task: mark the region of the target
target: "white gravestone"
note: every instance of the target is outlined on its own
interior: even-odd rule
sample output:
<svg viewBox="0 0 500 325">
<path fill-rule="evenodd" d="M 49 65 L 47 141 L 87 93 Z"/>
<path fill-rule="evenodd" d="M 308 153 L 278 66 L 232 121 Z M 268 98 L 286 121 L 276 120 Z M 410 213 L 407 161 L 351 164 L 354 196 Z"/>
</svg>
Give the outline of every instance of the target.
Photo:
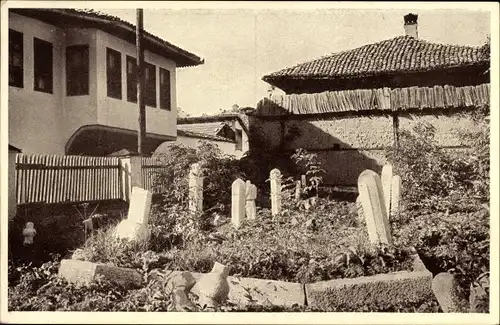
<svg viewBox="0 0 500 325">
<path fill-rule="evenodd" d="M 249 181 L 247 181 L 246 184 L 246 217 L 251 220 L 254 220 L 256 217 L 256 205 L 255 201 L 257 196 L 257 187 Z"/>
<path fill-rule="evenodd" d="M 385 205 L 382 187 L 379 175 L 375 172 L 371 170 L 364 170 L 358 178 L 358 189 L 363 211 L 365 218 L 368 233 L 371 244 L 377 244 L 381 243 L 386 244 L 391 244 L 392 242 L 390 230 L 390 226 Z"/>
<path fill-rule="evenodd" d="M 237 178 L 232 184 L 232 194 L 231 217 L 231 221 L 233 225 L 237 228 L 239 228 L 245 217 L 245 211 L 246 191 L 245 184 L 242 179 Z"/>
<path fill-rule="evenodd" d="M 306 175 L 301 175 L 301 182 L 302 188 L 305 188 L 307 185 Z"/>
<path fill-rule="evenodd" d="M 390 212 L 391 196 L 392 178 L 393 176 L 393 169 L 391 164 L 385 164 L 382 169 L 381 176 L 381 180 L 383 191 L 384 201 L 386 209 L 388 213 Z"/>
<path fill-rule="evenodd" d="M 302 190 L 301 185 L 301 181 L 296 181 L 295 196 L 295 201 L 300 201 L 301 197 L 301 192 Z"/>
<path fill-rule="evenodd" d="M 32 222 L 27 222 L 24 229 L 23 230 L 24 241 L 23 243 L 24 245 L 28 245 L 33 244 L 33 240 L 35 235 L 36 235 L 36 231 L 34 227 L 34 223 Z"/>
<path fill-rule="evenodd" d="M 199 163 L 196 163 L 191 166 L 191 169 L 189 175 L 189 208 L 190 212 L 195 214 L 197 213 L 201 213 L 203 209 L 203 180 L 201 166 Z"/>
<path fill-rule="evenodd" d="M 278 215 L 281 211 L 281 173 L 278 169 L 274 169 L 270 172 L 271 194 L 271 211 L 273 216 Z"/>
<path fill-rule="evenodd" d="M 129 209 L 127 218 L 121 221 L 117 227 L 115 232 L 117 237 L 132 240 L 147 240 L 148 236 L 148 221 L 151 204 L 152 195 L 150 191 L 144 189 L 139 187 L 133 187 L 131 196 Z"/>
<path fill-rule="evenodd" d="M 399 215 L 399 209 L 401 194 L 401 177 L 398 175 L 394 175 L 392 179 L 391 192 L 391 197 L 390 214 L 391 218 L 400 216 Z"/>
</svg>

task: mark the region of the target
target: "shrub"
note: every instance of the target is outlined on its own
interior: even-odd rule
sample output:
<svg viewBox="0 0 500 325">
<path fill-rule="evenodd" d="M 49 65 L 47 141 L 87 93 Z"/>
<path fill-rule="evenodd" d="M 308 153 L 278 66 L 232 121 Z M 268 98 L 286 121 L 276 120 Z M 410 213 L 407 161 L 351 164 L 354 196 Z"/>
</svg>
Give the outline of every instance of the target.
<svg viewBox="0 0 500 325">
<path fill-rule="evenodd" d="M 439 147 L 434 139 L 435 130 L 430 125 L 418 124 L 412 132 L 405 130 L 401 132 L 399 150 L 391 151 L 389 155 L 397 173 L 402 177 L 403 184 L 402 199 L 402 210 L 397 220 L 391 220 L 396 245 L 411 245 L 416 247 L 427 266 L 434 274 L 445 271 L 456 273 L 463 292 L 468 296 L 470 285 L 480 274 L 489 270 L 489 164 L 489 125 L 485 116 L 489 108 L 483 108 L 472 115 L 477 125 L 472 132 L 458 132 L 462 142 L 471 146 L 469 150 L 453 152 Z"/>
<path fill-rule="evenodd" d="M 165 171 L 157 173 L 155 185 L 166 187 L 165 193 L 163 196 L 163 204 L 170 204 L 174 203 L 186 206 L 188 201 L 188 177 L 191 165 L 195 163 L 200 163 L 202 167 L 204 179 L 203 205 L 205 210 L 215 207 L 225 210 L 230 203 L 231 199 L 231 184 L 238 177 L 244 177 L 241 172 L 238 166 L 238 162 L 234 157 L 223 154 L 216 145 L 206 142 L 202 142 L 196 149 L 187 147 L 182 145 L 173 145 L 169 147 L 167 152 L 157 156 L 165 166 Z"/>
</svg>

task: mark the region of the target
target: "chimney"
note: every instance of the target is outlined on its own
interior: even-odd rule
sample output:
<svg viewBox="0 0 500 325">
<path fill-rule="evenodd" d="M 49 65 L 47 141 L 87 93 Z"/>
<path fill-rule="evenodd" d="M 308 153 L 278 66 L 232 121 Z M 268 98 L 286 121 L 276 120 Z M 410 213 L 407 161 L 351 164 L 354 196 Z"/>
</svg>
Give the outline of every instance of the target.
<svg viewBox="0 0 500 325">
<path fill-rule="evenodd" d="M 405 35 L 408 36 L 418 39 L 418 25 L 417 23 L 418 15 L 410 13 L 404 16 L 404 23 Z"/>
</svg>

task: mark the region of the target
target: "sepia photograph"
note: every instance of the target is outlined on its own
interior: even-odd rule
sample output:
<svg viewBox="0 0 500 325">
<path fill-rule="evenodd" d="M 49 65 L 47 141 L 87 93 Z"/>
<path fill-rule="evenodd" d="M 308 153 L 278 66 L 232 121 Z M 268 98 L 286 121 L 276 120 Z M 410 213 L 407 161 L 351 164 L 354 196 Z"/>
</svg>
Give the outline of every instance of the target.
<svg viewBox="0 0 500 325">
<path fill-rule="evenodd" d="M 30 322 L 43 322 L 62 314 L 67 322 L 166 322 L 174 314 L 175 322 L 274 323 L 297 323 L 315 315 L 320 323 L 417 323 L 424 314 L 426 323 L 498 324 L 498 204 L 490 205 L 490 196 L 498 196 L 498 176 L 498 4 L 395 3 L 283 2 L 86 2 L 80 1 L 42 2 L 2 1 L 1 153 L 2 322 L 15 323 L 28 313 Z M 98 318 L 99 312 L 114 312 L 121 317 Z M 64 312 L 89 312 L 76 318 Z"/>
</svg>

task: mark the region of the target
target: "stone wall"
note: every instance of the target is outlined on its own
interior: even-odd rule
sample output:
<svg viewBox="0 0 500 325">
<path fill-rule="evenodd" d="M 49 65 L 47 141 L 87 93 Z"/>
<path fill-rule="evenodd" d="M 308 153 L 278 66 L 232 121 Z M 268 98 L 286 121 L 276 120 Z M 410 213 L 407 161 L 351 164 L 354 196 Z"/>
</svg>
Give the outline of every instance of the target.
<svg viewBox="0 0 500 325">
<path fill-rule="evenodd" d="M 283 142 L 283 149 L 292 151 L 298 148 L 303 148 L 310 152 L 316 153 L 326 170 L 324 181 L 325 185 L 335 185 L 354 186 L 360 173 L 365 169 L 371 169 L 379 173 L 383 165 L 387 162 L 384 148 L 392 146 L 394 139 L 393 117 L 389 115 L 365 116 L 334 116 L 326 118 L 299 117 L 295 116 L 282 119 L 274 118 L 256 118 L 251 128 L 256 127 L 265 135 L 268 146 L 277 147 Z M 430 115 L 401 113 L 398 117 L 399 129 L 411 129 L 419 122 L 429 123 L 436 128 L 436 139 L 441 146 L 448 147 L 462 147 L 467 144 L 461 142 L 457 134 L 456 130 L 473 130 L 473 122 L 469 114 L 446 114 Z"/>
</svg>

